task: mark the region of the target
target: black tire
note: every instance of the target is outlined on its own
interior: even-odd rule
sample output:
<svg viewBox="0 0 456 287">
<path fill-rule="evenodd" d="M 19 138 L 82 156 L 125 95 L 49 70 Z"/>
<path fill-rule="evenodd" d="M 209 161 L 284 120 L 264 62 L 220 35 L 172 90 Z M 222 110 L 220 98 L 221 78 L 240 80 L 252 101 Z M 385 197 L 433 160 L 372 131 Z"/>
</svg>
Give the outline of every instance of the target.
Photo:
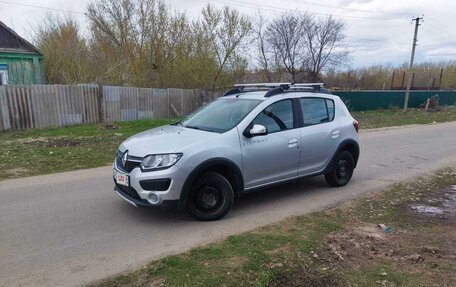
<svg viewBox="0 0 456 287">
<path fill-rule="evenodd" d="M 343 150 L 337 155 L 334 161 L 330 173 L 325 174 L 325 178 L 328 184 L 335 187 L 345 186 L 350 180 L 353 174 L 354 168 L 355 162 L 354 164 L 354 159 L 351 153 L 345 150 Z"/>
<path fill-rule="evenodd" d="M 192 186 L 187 202 L 187 210 L 192 217 L 201 221 L 210 221 L 217 220 L 225 216 L 232 207 L 234 200 L 234 191 L 228 180 L 223 176 L 214 172 L 206 172 L 196 180 Z"/>
</svg>

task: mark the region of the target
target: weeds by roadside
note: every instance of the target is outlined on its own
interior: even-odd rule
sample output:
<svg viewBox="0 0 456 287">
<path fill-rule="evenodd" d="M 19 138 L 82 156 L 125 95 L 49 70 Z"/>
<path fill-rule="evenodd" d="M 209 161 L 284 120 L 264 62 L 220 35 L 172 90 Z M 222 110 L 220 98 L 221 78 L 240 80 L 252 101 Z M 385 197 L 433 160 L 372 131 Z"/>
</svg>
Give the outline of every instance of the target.
<svg viewBox="0 0 456 287">
<path fill-rule="evenodd" d="M 352 112 L 353 117 L 359 121 L 362 129 L 380 128 L 385 127 L 419 124 L 425 124 L 456 121 L 456 107 L 452 106 L 448 107 L 443 107 L 441 112 L 427 112 L 422 110 L 410 109 L 406 112 L 403 112 L 400 108 L 381 110 Z"/>
</svg>

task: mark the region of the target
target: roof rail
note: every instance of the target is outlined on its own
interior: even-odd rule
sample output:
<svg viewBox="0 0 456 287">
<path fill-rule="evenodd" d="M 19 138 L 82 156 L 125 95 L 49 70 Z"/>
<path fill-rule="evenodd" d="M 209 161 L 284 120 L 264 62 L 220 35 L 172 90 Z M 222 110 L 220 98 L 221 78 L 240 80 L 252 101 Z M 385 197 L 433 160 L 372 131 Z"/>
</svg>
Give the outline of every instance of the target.
<svg viewBox="0 0 456 287">
<path fill-rule="evenodd" d="M 276 83 L 257 83 L 239 84 L 235 84 L 234 87 L 250 88 L 255 87 L 261 87 L 270 88 L 284 86 L 289 86 L 294 84 L 290 82 L 278 82 Z"/>
<path fill-rule="evenodd" d="M 266 90 L 265 97 L 269 97 L 286 92 L 308 91 L 314 92 L 318 92 L 322 93 L 331 94 L 328 89 L 323 88 L 325 83 L 294 83 L 286 82 L 280 83 L 260 83 L 242 84 L 238 84 L 234 85 L 235 88 L 228 91 L 222 96 L 227 96 L 235 94 L 239 95 L 246 92 L 259 91 Z"/>
<path fill-rule="evenodd" d="M 320 87 L 320 88 L 324 87 L 324 83 L 296 83 L 291 85 L 293 86 L 291 87 Z"/>
</svg>

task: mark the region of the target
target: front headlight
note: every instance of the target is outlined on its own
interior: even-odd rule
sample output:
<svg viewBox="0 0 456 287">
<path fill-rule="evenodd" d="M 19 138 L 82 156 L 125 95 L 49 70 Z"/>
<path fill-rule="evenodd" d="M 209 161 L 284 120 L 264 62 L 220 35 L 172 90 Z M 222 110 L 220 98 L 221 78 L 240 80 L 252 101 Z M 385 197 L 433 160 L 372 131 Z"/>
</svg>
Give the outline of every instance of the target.
<svg viewBox="0 0 456 287">
<path fill-rule="evenodd" d="M 172 166 L 182 157 L 182 153 L 178 153 L 174 154 L 159 154 L 146 156 L 143 160 L 141 164 L 141 168 L 145 170 L 154 170 L 167 168 Z"/>
</svg>

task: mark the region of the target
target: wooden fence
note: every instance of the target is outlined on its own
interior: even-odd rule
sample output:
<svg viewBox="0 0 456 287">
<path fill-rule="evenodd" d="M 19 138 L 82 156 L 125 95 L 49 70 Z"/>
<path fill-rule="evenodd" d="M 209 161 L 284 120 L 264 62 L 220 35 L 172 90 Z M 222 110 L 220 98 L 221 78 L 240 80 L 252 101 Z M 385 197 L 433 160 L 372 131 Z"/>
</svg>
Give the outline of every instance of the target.
<svg viewBox="0 0 456 287">
<path fill-rule="evenodd" d="M 38 128 L 56 127 L 77 124 L 122 121 L 126 121 L 140 119 L 180 117 L 189 113 L 203 103 L 217 98 L 220 94 L 199 90 L 169 89 L 161 89 L 126 87 L 87 85 L 28 85 L 26 86 L 0 86 L 0 130 Z"/>
</svg>

